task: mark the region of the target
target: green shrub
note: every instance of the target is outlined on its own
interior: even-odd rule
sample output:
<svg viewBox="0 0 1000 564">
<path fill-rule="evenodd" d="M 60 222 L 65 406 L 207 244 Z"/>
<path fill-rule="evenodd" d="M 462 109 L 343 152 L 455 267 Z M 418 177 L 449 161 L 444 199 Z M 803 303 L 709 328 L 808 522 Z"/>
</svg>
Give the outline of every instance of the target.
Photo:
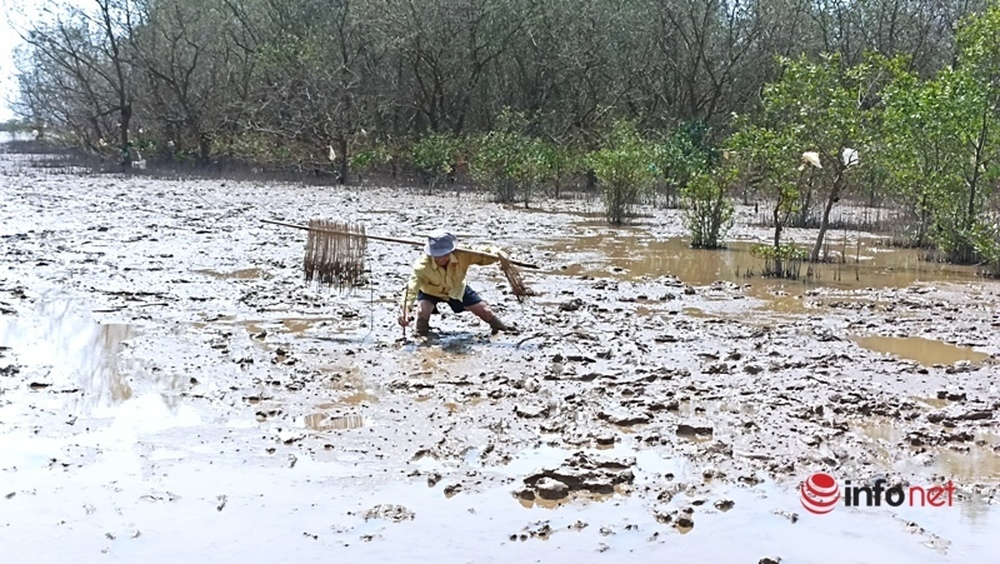
<svg viewBox="0 0 1000 564">
<path fill-rule="evenodd" d="M 509 203 L 519 199 L 527 205 L 530 201 L 535 187 L 543 178 L 546 165 L 546 146 L 541 140 L 533 138 L 524 133 L 527 126 L 527 121 L 522 113 L 505 110 L 500 115 L 495 129 L 479 137 L 476 141 L 474 154 L 470 164 L 473 177 L 493 194 L 496 202 Z"/>
<path fill-rule="evenodd" d="M 605 207 L 606 219 L 613 224 L 620 225 L 632 214 L 632 210 L 639 200 L 652 186 L 659 173 L 658 167 L 654 164 L 656 159 L 655 146 L 642 137 L 632 121 L 617 121 L 604 147 L 587 155 L 586 162 L 594 172 L 600 184 Z"/>
<path fill-rule="evenodd" d="M 695 248 L 715 249 L 722 247 L 722 241 L 734 222 L 734 207 L 728 194 L 728 186 L 737 179 L 735 170 L 731 169 L 725 172 L 706 173 L 704 172 L 693 175 L 681 191 L 685 224 L 691 236 L 691 245 Z"/>
<path fill-rule="evenodd" d="M 462 148 L 463 143 L 458 137 L 445 133 L 430 133 L 418 141 L 412 148 L 412 154 L 413 164 L 424 177 L 429 192 L 431 192 L 451 174 Z"/>
</svg>

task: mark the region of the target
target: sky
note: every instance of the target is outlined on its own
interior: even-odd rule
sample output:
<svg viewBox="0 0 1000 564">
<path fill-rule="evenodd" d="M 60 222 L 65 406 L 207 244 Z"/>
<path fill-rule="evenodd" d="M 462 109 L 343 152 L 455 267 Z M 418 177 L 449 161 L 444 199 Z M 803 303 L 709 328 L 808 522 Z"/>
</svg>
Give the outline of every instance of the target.
<svg viewBox="0 0 1000 564">
<path fill-rule="evenodd" d="M 30 23 L 30 16 L 25 14 L 36 12 L 38 3 L 33 0 L 5 0 L 0 15 L 0 122 L 13 119 L 14 115 L 10 107 L 10 103 L 16 91 L 15 73 L 13 53 L 15 49 L 21 42 L 17 27 L 22 29 Z"/>
<path fill-rule="evenodd" d="M 13 52 L 20 39 L 4 17 L 0 23 L 0 122 L 9 120 L 14 117 L 9 105 L 9 100 L 15 92 L 15 84 L 13 74 L 14 69 Z"/>
<path fill-rule="evenodd" d="M 94 0 L 1 0 L 0 5 L 0 122 L 14 118 L 10 103 L 16 92 L 15 74 L 13 51 L 22 43 L 19 33 L 30 27 L 32 23 L 40 18 L 43 10 L 56 8 L 60 6 L 72 5 L 83 7 L 93 4 Z"/>
</svg>

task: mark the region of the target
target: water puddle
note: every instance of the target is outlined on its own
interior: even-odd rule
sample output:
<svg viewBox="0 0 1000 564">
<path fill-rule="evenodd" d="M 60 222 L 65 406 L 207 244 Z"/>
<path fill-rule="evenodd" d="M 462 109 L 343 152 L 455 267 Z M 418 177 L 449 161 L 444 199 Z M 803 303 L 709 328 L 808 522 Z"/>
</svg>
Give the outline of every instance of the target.
<svg viewBox="0 0 1000 564">
<path fill-rule="evenodd" d="M 457 359 L 446 350 L 437 348 L 421 348 L 414 354 L 413 361 L 420 371 L 435 372 L 443 371 Z"/>
<path fill-rule="evenodd" d="M 1000 480 L 1000 454 L 991 449 L 980 447 L 972 447 L 966 452 L 945 449 L 937 453 L 935 464 L 944 475 L 951 477 L 956 481 L 969 483 L 984 480 L 995 481 Z"/>
<path fill-rule="evenodd" d="M 842 241 L 831 241 L 830 248 L 845 258 L 844 262 L 803 265 L 803 276 L 811 268 L 810 276 L 803 282 L 760 279 L 764 262 L 750 254 L 751 242 L 732 242 L 726 250 L 691 249 L 687 239 L 677 238 L 658 240 L 634 229 L 605 230 L 600 233 L 558 240 L 541 248 L 552 253 L 564 263 L 552 272 L 570 275 L 585 275 L 633 280 L 671 275 L 690 285 L 705 286 L 717 281 L 773 285 L 778 283 L 789 288 L 807 288 L 813 286 L 824 286 L 843 289 L 906 287 L 919 282 L 940 282 L 982 281 L 975 268 L 923 261 L 919 250 L 886 248 L 881 240 L 869 239 L 847 245 Z"/>
<path fill-rule="evenodd" d="M 879 459 L 887 462 L 892 460 L 894 456 L 899 450 L 898 443 L 902 441 L 905 435 L 903 430 L 888 420 L 875 418 L 858 423 L 855 428 L 859 433 L 874 442 L 874 451 Z"/>
<path fill-rule="evenodd" d="M 960 361 L 967 361 L 975 365 L 980 365 L 990 359 L 990 355 L 975 350 L 971 348 L 948 344 L 940 341 L 917 337 L 864 336 L 851 338 L 856 344 L 871 351 L 888 354 L 907 360 L 913 360 L 924 366 L 943 365 L 950 365 Z"/>
<path fill-rule="evenodd" d="M 889 419 L 874 418 L 856 424 L 855 429 L 862 435 L 872 440 L 879 459 L 889 465 L 901 464 L 904 468 L 925 474 L 927 464 L 938 474 L 949 477 L 959 483 L 968 483 L 1000 480 L 1000 454 L 996 451 L 1000 445 L 1000 437 L 987 432 L 976 432 L 972 441 L 958 445 L 954 448 L 942 446 L 929 448 L 926 460 L 907 457 L 899 458 L 901 453 L 899 443 L 903 441 L 906 435 L 905 431 Z"/>
<path fill-rule="evenodd" d="M 482 372 L 483 366 L 478 362 L 479 354 L 478 348 L 488 344 L 481 334 L 469 333 L 457 333 L 453 334 L 441 334 L 429 338 L 425 341 L 408 341 L 402 347 L 406 354 L 401 363 L 402 370 L 410 377 L 450 377 L 454 378 Z"/>
<path fill-rule="evenodd" d="M 951 400 L 934 397 L 911 397 L 911 399 L 919 404 L 922 404 L 930 408 L 939 409 L 949 406 L 952 402 Z"/>
<path fill-rule="evenodd" d="M 325 317 L 327 318 L 285 318 L 280 321 L 287 331 L 293 334 L 301 334 L 315 327 L 319 327 L 323 328 L 343 320 L 339 318 Z"/>
<path fill-rule="evenodd" d="M 104 456 L 92 466 L 67 472 L 10 473 L 8 490 L 18 495 L 3 501 L 16 518 L 6 530 L 15 553 L 31 550 L 34 563 L 65 562 L 67 545 L 78 553 L 98 556 L 104 550 L 136 560 L 154 560 L 169 550 L 191 560 L 210 552 L 227 561 L 280 561 L 292 554 L 299 560 L 320 561 L 333 553 L 350 554 L 350 561 L 481 561 L 487 546 L 493 558 L 518 562 L 657 562 L 667 554 L 674 560 L 706 562 L 780 561 L 816 562 L 818 551 L 835 551 L 834 562 L 990 562 L 1000 548 L 998 513 L 977 499 L 942 508 L 837 508 L 826 516 L 804 512 L 796 485 L 766 482 L 753 487 L 721 484 L 690 496 L 673 488 L 679 480 L 637 472 L 635 480 L 657 491 L 675 490 L 672 501 L 647 502 L 636 496 L 614 495 L 611 501 L 570 503 L 554 508 L 536 505 L 526 508 L 512 494 L 513 484 L 484 483 L 477 487 L 460 472 L 447 473 L 431 486 L 425 474 L 399 480 L 383 479 L 385 462 L 353 462 L 350 453 L 333 450 L 342 459 L 327 464 L 299 454 L 293 468 L 194 458 L 180 465 L 171 458 L 158 460 L 155 480 L 131 469 L 122 472 L 122 463 L 135 463 L 135 451 L 122 445 L 117 457 Z M 660 520 L 659 515 L 691 507 L 690 522 L 681 529 Z M 61 445 L 35 442 L 39 465 Z M 446 496 L 444 488 L 464 483 L 455 495 Z M 715 504 L 726 501 L 729 510 L 715 510 Z M 248 538 L 270 539 L 262 543 L 247 542 Z M 49 542 L 57 534 L 63 543 Z"/>
<path fill-rule="evenodd" d="M 328 388 L 341 394 L 332 400 L 317 406 L 321 408 L 329 408 L 346 405 L 359 405 L 363 403 L 375 403 L 379 402 L 378 390 L 369 389 L 366 385 L 365 379 L 356 367 L 338 367 L 332 366 L 320 369 L 330 378 Z"/>
<path fill-rule="evenodd" d="M 43 301 L 32 317 L 0 318 L 0 345 L 11 348 L 20 363 L 39 373 L 31 383 L 31 389 L 65 392 L 82 392 L 81 396 L 94 406 L 116 404 L 131 398 L 134 392 L 125 375 L 130 370 L 130 363 L 121 357 L 131 340 L 138 335 L 138 330 L 130 324 L 99 323 L 68 300 Z"/>
<path fill-rule="evenodd" d="M 337 401 L 343 404 L 350 405 L 359 405 L 365 403 L 377 403 L 380 398 L 376 395 L 363 390 L 358 390 L 354 392 L 337 398 Z"/>
<path fill-rule="evenodd" d="M 356 322 L 352 322 L 352 328 L 348 329 L 337 325 L 344 322 L 344 318 L 326 317 L 308 317 L 263 319 L 238 319 L 233 316 L 217 316 L 192 324 L 199 329 L 215 324 L 243 326 L 251 337 L 260 340 L 265 340 L 268 334 L 275 331 L 300 337 L 312 332 L 317 334 L 316 339 L 338 340 L 337 337 L 327 337 L 327 333 L 342 337 L 353 335 Z"/>
<path fill-rule="evenodd" d="M 220 279 L 235 279 L 246 280 L 260 278 L 264 275 L 264 271 L 258 268 L 247 268 L 228 272 L 223 272 L 210 269 L 206 269 L 196 270 L 196 272 Z"/>
<path fill-rule="evenodd" d="M 676 558 L 710 562 L 738 561 L 749 553 L 754 561 L 814 561 L 815 547 L 837 542 L 838 561 L 868 561 L 959 562 L 973 554 L 986 555 L 999 546 L 988 532 L 998 518 L 980 499 L 960 500 L 951 508 L 838 508 L 828 515 L 816 516 L 803 511 L 797 487 L 766 482 L 751 487 L 709 483 L 688 461 L 661 457 L 660 453 L 617 446 L 609 452 L 541 447 L 521 452 L 505 466 L 484 468 L 514 479 L 506 485 L 442 496 L 442 486 L 402 485 L 377 492 L 351 491 L 358 516 L 375 503 L 393 502 L 414 510 L 417 516 L 404 527 L 380 522 L 343 519 L 334 525 L 337 538 L 365 553 L 366 559 L 391 558 L 395 547 L 406 546 L 410 555 L 443 556 L 426 538 L 447 529 L 453 533 L 450 550 L 472 555 L 472 547 L 494 542 L 498 553 L 515 560 L 595 561 L 595 553 L 608 562 L 625 560 L 656 561 L 668 550 Z M 580 495 L 569 501 L 525 500 L 516 495 L 522 480 L 544 469 L 556 468 L 578 453 L 601 460 L 635 458 L 633 488 L 662 493 L 655 501 L 620 492 L 600 496 Z M 451 485 L 463 469 L 455 469 L 440 482 Z M 689 515 L 688 519 L 667 521 L 663 515 Z M 368 538 L 372 534 L 379 542 L 356 542 Z M 467 458 L 478 460 L 477 451 Z"/>
<path fill-rule="evenodd" d="M 596 225 L 607 225 L 604 219 L 605 215 L 604 211 L 583 211 L 576 209 L 571 210 L 567 209 L 556 209 L 545 207 L 525 207 L 523 205 L 506 205 L 502 206 L 503 210 L 525 214 L 560 215 L 566 215 L 585 218 L 589 221 L 593 221 Z"/>
<path fill-rule="evenodd" d="M 720 316 L 712 314 L 705 312 L 702 308 L 694 307 L 685 307 L 681 309 L 681 313 L 686 316 L 691 317 L 708 319 L 712 319 L 721 318 Z"/>
</svg>

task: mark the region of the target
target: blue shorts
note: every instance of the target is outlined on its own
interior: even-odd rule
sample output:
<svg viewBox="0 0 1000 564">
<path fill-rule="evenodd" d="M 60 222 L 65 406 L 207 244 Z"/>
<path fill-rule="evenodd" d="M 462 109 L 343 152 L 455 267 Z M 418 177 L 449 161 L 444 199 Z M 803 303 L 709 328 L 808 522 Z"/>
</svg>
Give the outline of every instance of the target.
<svg viewBox="0 0 1000 564">
<path fill-rule="evenodd" d="M 437 304 L 446 301 L 451 308 L 456 313 L 460 313 L 464 311 L 469 307 L 482 302 L 480 296 L 467 284 L 461 301 L 454 299 L 445 299 L 425 294 L 419 290 L 417 296 L 417 301 L 425 300 Z"/>
</svg>

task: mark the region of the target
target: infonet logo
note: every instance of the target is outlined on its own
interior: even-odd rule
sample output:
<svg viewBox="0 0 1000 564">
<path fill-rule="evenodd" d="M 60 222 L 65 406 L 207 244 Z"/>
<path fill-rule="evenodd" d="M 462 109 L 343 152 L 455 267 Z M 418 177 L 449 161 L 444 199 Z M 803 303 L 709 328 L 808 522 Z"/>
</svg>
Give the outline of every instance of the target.
<svg viewBox="0 0 1000 564">
<path fill-rule="evenodd" d="M 923 507 L 928 505 L 932 507 L 952 506 L 955 488 L 952 482 L 926 488 L 919 486 L 911 486 L 905 488 L 899 484 L 885 489 L 886 479 L 876 479 L 872 486 L 852 486 L 850 480 L 845 480 L 842 497 L 840 486 L 830 474 L 819 472 L 811 475 L 800 485 L 801 503 L 806 510 L 815 514 L 825 514 L 831 512 L 843 497 L 843 505 L 850 507 L 865 506 L 869 507 L 887 505 L 893 507 L 898 507 L 907 504 L 911 507 L 918 506 Z"/>
</svg>

